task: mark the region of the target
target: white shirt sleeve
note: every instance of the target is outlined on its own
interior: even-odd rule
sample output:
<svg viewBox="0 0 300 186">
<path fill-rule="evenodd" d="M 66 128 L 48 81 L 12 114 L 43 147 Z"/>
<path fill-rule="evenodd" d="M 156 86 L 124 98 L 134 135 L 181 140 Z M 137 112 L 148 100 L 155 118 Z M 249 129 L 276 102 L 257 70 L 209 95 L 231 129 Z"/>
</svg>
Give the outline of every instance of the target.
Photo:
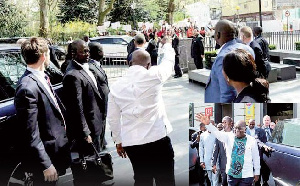
<svg viewBox="0 0 300 186">
<path fill-rule="evenodd" d="M 223 131 L 219 131 L 214 125 L 210 124 L 208 125 L 206 125 L 207 130 L 213 134 L 219 141 L 226 143 L 228 143 L 228 133 L 227 133 Z"/>
<path fill-rule="evenodd" d="M 252 144 L 252 157 L 253 161 L 254 175 L 260 175 L 260 158 L 259 154 L 258 147 L 256 140 L 254 140 L 254 142 Z"/>
<path fill-rule="evenodd" d="M 161 81 L 161 82 L 165 82 L 171 75 L 174 67 L 175 61 L 175 52 L 170 43 L 166 43 L 162 48 L 163 53 L 162 56 L 161 62 L 158 66 L 157 64 L 158 72 L 158 76 Z M 150 69 L 151 71 L 151 68 Z"/>
<path fill-rule="evenodd" d="M 110 93 L 108 96 L 108 104 L 107 117 L 107 121 L 110 127 L 110 129 L 112 132 L 112 138 L 115 143 L 118 144 L 122 143 L 121 134 L 121 118 L 120 109 L 118 105 L 115 102 L 113 95 Z"/>
<path fill-rule="evenodd" d="M 203 162 L 204 162 L 204 144 L 203 137 L 202 139 L 200 134 L 199 150 L 200 163 Z"/>
</svg>

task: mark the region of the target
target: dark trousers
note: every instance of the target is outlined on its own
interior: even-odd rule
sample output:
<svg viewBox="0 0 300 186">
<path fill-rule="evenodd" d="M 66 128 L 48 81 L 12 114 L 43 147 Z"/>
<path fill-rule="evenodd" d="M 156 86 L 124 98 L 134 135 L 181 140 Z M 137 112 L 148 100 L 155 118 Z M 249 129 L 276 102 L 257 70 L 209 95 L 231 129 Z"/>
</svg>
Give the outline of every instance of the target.
<svg viewBox="0 0 300 186">
<path fill-rule="evenodd" d="M 33 185 L 36 186 L 42 186 L 46 185 L 47 186 L 54 186 L 56 185 L 56 181 L 54 182 L 48 182 L 44 181 L 44 175 L 42 170 L 40 171 L 34 171 L 33 174 Z"/>
<path fill-rule="evenodd" d="M 133 167 L 134 174 L 135 186 L 148 186 L 153 185 L 153 178 L 157 186 L 171 186 L 175 185 L 174 170 L 174 153 L 172 145 L 169 137 L 165 137 L 161 139 L 154 142 L 149 143 L 141 145 L 129 146 L 124 148 L 130 160 Z"/>
<path fill-rule="evenodd" d="M 196 57 L 194 58 L 194 62 L 195 64 L 197 69 L 203 69 L 203 59 L 200 57 Z"/>
<path fill-rule="evenodd" d="M 205 186 L 205 182 L 206 184 L 206 186 L 211 186 L 211 183 L 208 177 L 208 174 L 207 176 L 205 169 L 204 171 L 202 167 L 199 168 L 200 170 L 199 185 L 200 186 Z"/>
<path fill-rule="evenodd" d="M 228 184 L 227 179 L 227 175 L 225 170 L 221 170 L 220 175 L 221 173 L 222 182 L 222 186 L 227 186 Z"/>
<path fill-rule="evenodd" d="M 182 72 L 180 67 L 179 64 L 179 56 L 176 55 L 175 58 L 175 66 L 174 64 L 175 75 L 182 76 Z"/>
<path fill-rule="evenodd" d="M 264 183 L 269 181 L 270 174 L 270 170 L 269 167 L 268 167 L 263 159 L 260 160 L 261 164 L 261 168 L 260 170 L 261 176 L 260 174 L 259 179 L 255 184 L 256 186 L 260 186 L 261 180 L 262 178 L 263 182 Z"/>
<path fill-rule="evenodd" d="M 227 180 L 228 178 L 228 185 L 231 186 L 252 186 L 254 178 L 255 177 L 243 178 L 235 178 L 229 175 L 228 174 Z"/>
</svg>

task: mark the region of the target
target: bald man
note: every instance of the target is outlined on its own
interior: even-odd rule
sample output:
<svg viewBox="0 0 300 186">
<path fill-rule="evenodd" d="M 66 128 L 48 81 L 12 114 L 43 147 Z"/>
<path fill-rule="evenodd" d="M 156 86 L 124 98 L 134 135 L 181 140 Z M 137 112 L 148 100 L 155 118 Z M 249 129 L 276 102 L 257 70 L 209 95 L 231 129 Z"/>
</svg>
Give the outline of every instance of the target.
<svg viewBox="0 0 300 186">
<path fill-rule="evenodd" d="M 234 126 L 234 133 L 228 132 L 218 131 L 218 129 L 210 123 L 210 117 L 200 113 L 196 115 L 197 120 L 205 124 L 206 124 L 207 130 L 211 132 L 216 138 L 225 144 L 226 149 L 227 163 L 226 168 L 226 172 L 228 176 L 228 185 L 231 186 L 237 185 L 250 186 L 253 184 L 253 180 L 258 181 L 260 173 L 260 160 L 257 142 L 253 137 L 246 134 L 246 123 L 242 120 L 237 122 Z"/>
<path fill-rule="evenodd" d="M 222 72 L 223 66 L 223 60 L 226 54 L 236 49 L 243 49 L 249 51 L 255 57 L 253 50 L 248 46 L 237 42 L 235 35 L 235 29 L 233 23 L 227 20 L 221 20 L 216 24 L 214 37 L 216 41 L 221 47 L 218 52 L 216 59 L 213 64 L 211 71 L 210 76 L 206 85 L 205 92 L 205 103 L 228 103 L 232 102 L 236 95 L 236 92 L 233 87 L 228 84 L 224 77 Z"/>
<path fill-rule="evenodd" d="M 157 185 L 174 185 L 174 154 L 170 139 L 167 135 L 172 129 L 166 114 L 165 108 L 162 97 L 162 86 L 171 75 L 175 60 L 175 52 L 171 45 L 171 40 L 167 39 L 167 43 L 163 45 L 163 49 L 164 53 L 161 64 L 151 67 L 151 59 L 149 53 L 144 50 L 137 50 L 133 52 L 132 59 L 132 66 L 129 67 L 127 75 L 123 76 L 111 86 L 108 102 L 107 120 L 111 130 L 113 140 L 116 144 L 117 152 L 123 159 L 128 156 L 133 167 L 134 175 L 135 185 L 153 185 L 153 179 Z"/>
</svg>

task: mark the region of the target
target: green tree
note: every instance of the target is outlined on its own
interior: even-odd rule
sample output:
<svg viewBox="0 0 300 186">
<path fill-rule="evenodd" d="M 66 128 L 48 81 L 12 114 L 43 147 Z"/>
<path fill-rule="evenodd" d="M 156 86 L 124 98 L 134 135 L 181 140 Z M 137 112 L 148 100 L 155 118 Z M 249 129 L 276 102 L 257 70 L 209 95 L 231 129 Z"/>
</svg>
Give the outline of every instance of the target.
<svg viewBox="0 0 300 186">
<path fill-rule="evenodd" d="M 90 23 L 95 23 L 97 22 L 98 8 L 98 0 L 61 0 L 58 4 L 60 11 L 60 12 L 57 16 L 58 20 L 62 23 L 65 23 L 71 21 L 79 20 Z"/>
<path fill-rule="evenodd" d="M 8 37 L 23 36 L 26 34 L 25 31 L 26 22 L 24 21 L 25 19 L 25 14 L 20 10 L 13 4 L 11 4 L 5 0 L 0 0 L 0 37 Z"/>
<path fill-rule="evenodd" d="M 106 6 L 105 7 L 106 3 L 105 5 L 105 0 L 99 0 L 98 20 L 98 24 L 96 24 L 100 26 L 104 24 L 104 21 L 106 17 L 110 12 L 113 8 L 113 3 L 114 5 L 115 0 L 110 0 L 109 4 Z"/>
</svg>

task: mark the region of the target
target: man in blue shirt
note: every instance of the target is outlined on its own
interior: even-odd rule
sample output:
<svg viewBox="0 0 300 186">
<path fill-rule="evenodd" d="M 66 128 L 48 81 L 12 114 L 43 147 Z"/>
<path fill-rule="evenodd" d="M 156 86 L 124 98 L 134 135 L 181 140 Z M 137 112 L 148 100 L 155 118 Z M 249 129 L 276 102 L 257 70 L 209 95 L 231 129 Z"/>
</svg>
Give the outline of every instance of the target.
<svg viewBox="0 0 300 186">
<path fill-rule="evenodd" d="M 221 47 L 218 52 L 215 62 L 213 64 L 210 75 L 205 90 L 205 103 L 229 103 L 233 100 L 236 95 L 236 92 L 233 87 L 228 84 L 224 77 L 222 72 L 223 66 L 223 60 L 226 54 L 230 52 L 235 49 L 243 49 L 249 52 L 255 57 L 253 50 L 248 46 L 237 42 L 235 38 L 235 29 L 233 23 L 227 20 L 222 20 L 217 23 L 215 29 L 215 33 L 214 37 L 216 41 Z"/>
</svg>

